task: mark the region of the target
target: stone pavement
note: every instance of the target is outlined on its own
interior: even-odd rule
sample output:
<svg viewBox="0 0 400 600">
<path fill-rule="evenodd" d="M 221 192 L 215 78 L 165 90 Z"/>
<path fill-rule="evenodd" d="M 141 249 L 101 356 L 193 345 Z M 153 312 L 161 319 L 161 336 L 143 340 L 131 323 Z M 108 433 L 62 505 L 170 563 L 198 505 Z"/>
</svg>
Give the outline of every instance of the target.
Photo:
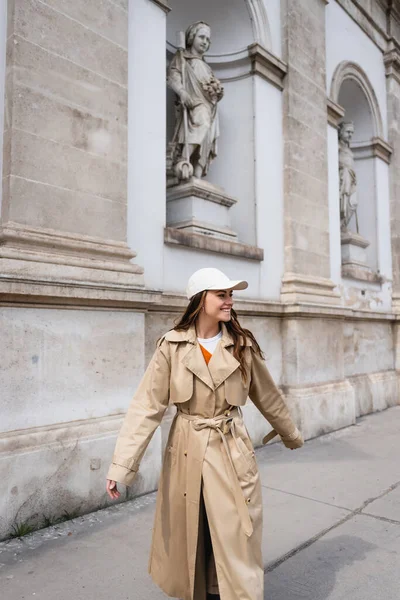
<svg viewBox="0 0 400 600">
<path fill-rule="evenodd" d="M 264 554 L 266 569 L 265 600 L 400 600 L 400 406 L 359 420 L 356 426 L 307 442 L 303 449 L 291 453 L 279 443 L 256 451 L 264 490 Z M 167 598 L 153 584 L 147 574 L 147 562 L 155 500 L 155 493 L 35 533 L 22 539 L 0 544 L 0 600 L 20 600 L 34 597 L 38 600 L 161 600 Z"/>
</svg>

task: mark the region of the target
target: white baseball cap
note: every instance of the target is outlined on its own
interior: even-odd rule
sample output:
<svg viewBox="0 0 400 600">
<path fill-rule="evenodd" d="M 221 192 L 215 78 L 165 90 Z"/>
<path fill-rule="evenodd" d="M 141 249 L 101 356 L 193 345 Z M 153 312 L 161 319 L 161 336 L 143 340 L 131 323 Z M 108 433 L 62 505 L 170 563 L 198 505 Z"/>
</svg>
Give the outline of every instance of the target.
<svg viewBox="0 0 400 600">
<path fill-rule="evenodd" d="M 207 290 L 245 290 L 248 286 L 248 282 L 243 280 L 231 280 L 221 271 L 215 268 L 204 268 L 199 270 L 198 270 L 189 278 L 186 290 L 186 294 L 189 300 L 198 293 Z"/>
</svg>

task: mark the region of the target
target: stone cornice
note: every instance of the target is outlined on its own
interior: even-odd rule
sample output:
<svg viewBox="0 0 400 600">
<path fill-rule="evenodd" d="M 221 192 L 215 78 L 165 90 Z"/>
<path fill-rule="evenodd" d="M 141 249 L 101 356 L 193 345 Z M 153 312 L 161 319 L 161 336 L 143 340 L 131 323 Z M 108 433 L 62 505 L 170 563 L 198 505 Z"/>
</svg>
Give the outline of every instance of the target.
<svg viewBox="0 0 400 600">
<path fill-rule="evenodd" d="M 337 129 L 339 125 L 345 114 L 344 108 L 339 105 L 329 98 L 327 100 L 327 113 L 328 123 Z"/>
<path fill-rule="evenodd" d="M 388 48 L 384 55 L 384 63 L 385 67 L 386 77 L 391 77 L 397 81 L 400 85 L 400 49 L 396 43 L 392 40 L 388 43 Z"/>
<path fill-rule="evenodd" d="M 356 144 L 352 145 L 352 149 L 354 153 L 356 159 L 366 158 L 377 157 L 384 161 L 385 163 L 390 164 L 391 158 L 393 152 L 393 148 L 379 136 L 377 136 L 372 138 L 370 142 Z"/>
<path fill-rule="evenodd" d="M 253 246 L 233 241 L 215 238 L 200 234 L 186 232 L 181 229 L 170 227 L 166 227 L 164 231 L 164 243 L 174 246 L 179 245 L 215 253 L 230 255 L 256 261 L 261 261 L 265 258 L 263 249 Z"/>
<path fill-rule="evenodd" d="M 161 8 L 165 13 L 169 13 L 171 10 L 171 9 L 168 4 L 168 1 L 166 0 L 149 0 Z"/>
<path fill-rule="evenodd" d="M 284 86 L 283 81 L 287 71 L 287 64 L 284 62 L 258 43 L 255 43 L 248 46 L 248 51 L 251 62 L 251 73 L 260 76 L 274 85 L 282 91 Z"/>
<path fill-rule="evenodd" d="M 25 307 L 41 306 L 52 307 L 61 307 L 66 309 L 89 308 L 94 310 L 115 309 L 146 312 L 163 312 L 182 313 L 187 305 L 187 300 L 184 294 L 157 291 L 150 289 L 107 289 L 100 285 L 96 288 L 77 282 L 73 285 L 44 281 L 25 281 L 0 277 L 0 306 Z M 278 301 L 235 298 L 235 304 L 239 314 L 250 316 L 288 318 L 306 318 L 374 321 L 389 322 L 400 321 L 400 294 L 393 294 L 393 301 L 399 305 L 398 314 L 394 312 L 363 309 L 354 309 L 340 305 L 334 306 L 304 302 L 289 303 Z"/>
</svg>

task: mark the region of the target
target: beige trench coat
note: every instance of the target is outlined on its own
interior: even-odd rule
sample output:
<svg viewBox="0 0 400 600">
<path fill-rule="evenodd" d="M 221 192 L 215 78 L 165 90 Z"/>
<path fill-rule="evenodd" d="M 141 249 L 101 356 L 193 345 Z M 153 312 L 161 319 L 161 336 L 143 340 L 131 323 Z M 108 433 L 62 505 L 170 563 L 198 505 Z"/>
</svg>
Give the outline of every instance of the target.
<svg viewBox="0 0 400 600">
<path fill-rule="evenodd" d="M 169 331 L 161 340 L 129 408 L 116 444 L 115 454 L 107 477 L 128 486 L 132 484 L 142 457 L 169 404 L 174 403 L 178 408 L 170 431 L 159 485 L 149 571 L 153 579 L 167 595 L 184 600 L 205 600 L 207 591 L 220 594 L 222 600 L 263 600 L 263 564 L 261 552 L 262 520 L 262 506 L 261 489 L 254 451 L 238 407 L 244 405 L 248 396 L 289 447 L 301 447 L 303 440 L 291 418 L 282 396 L 273 381 L 263 360 L 251 350 L 249 340 L 245 349 L 247 380 L 243 381 L 238 362 L 232 354 L 233 341 L 222 323 L 222 337 L 207 367 L 193 328 L 186 332 Z M 205 556 L 205 514 L 212 545 L 212 555 Z"/>
</svg>

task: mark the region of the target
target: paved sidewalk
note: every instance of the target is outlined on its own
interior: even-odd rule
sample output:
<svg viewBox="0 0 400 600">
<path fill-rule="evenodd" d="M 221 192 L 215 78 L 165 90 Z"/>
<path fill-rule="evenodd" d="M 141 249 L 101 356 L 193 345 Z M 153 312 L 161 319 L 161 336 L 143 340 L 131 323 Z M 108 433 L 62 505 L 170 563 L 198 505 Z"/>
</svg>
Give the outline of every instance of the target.
<svg viewBox="0 0 400 600">
<path fill-rule="evenodd" d="M 264 555 L 266 567 L 265 600 L 400 600 L 400 406 L 359 420 L 356 426 L 308 442 L 301 451 L 289 452 L 280 443 L 257 451 L 264 495 Z M 147 575 L 147 561 L 155 502 L 155 493 L 131 502 L 115 506 L 33 534 L 22 539 L 0 544 L 0 600 L 20 600 L 34 597 L 38 600 L 165 600 L 166 596 L 157 589 Z"/>
</svg>

